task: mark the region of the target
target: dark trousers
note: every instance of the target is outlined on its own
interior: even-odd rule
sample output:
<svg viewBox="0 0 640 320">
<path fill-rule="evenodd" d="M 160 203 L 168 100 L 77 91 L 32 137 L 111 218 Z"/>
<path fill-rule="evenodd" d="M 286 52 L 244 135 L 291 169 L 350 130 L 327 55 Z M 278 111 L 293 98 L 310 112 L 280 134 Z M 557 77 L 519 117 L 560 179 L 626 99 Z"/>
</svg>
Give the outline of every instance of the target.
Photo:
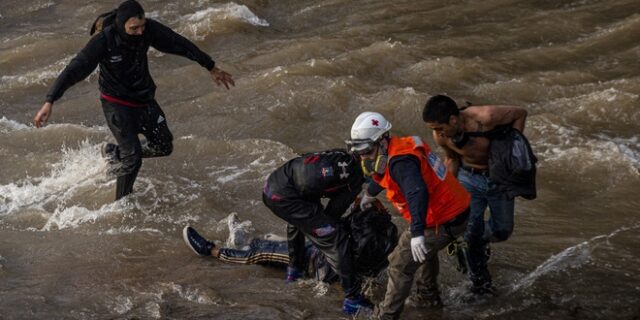
<svg viewBox="0 0 640 320">
<path fill-rule="evenodd" d="M 348 233 L 344 230 L 339 221 L 339 217 L 333 217 L 326 214 L 320 201 L 309 201 L 301 199 L 283 199 L 273 200 L 263 193 L 263 202 L 274 214 L 288 223 L 287 229 L 289 254 L 289 266 L 302 271 L 305 264 L 305 237 L 311 241 L 325 256 L 332 268 L 339 277 L 346 297 L 352 297 L 358 294 L 360 290 L 360 283 L 354 272 L 352 257 Z"/>
<path fill-rule="evenodd" d="M 155 100 L 151 102 L 146 106 L 137 108 L 125 106 L 102 100 L 103 111 L 108 125 L 118 145 L 116 151 L 120 162 L 113 169 L 113 173 L 117 176 L 116 193 L 116 200 L 132 193 L 135 180 L 142 163 L 142 158 L 165 156 L 170 155 L 173 149 L 172 143 L 173 137 L 168 127 L 165 115 Z M 143 146 L 137 134 L 143 134 L 146 138 L 146 142 Z"/>
<path fill-rule="evenodd" d="M 289 262 L 288 247 L 286 242 L 257 239 L 253 239 L 250 244 L 248 249 L 244 250 L 225 248 L 220 248 L 218 258 L 226 262 L 242 264 L 255 264 L 278 265 L 288 266 Z"/>
<path fill-rule="evenodd" d="M 415 278 L 418 293 L 430 297 L 439 295 L 437 279 L 439 272 L 439 263 L 438 252 L 443 249 L 450 243 L 465 232 L 468 220 L 468 210 L 459 215 L 454 221 L 430 228 L 426 228 L 424 234 L 427 251 L 426 260 L 422 263 L 414 261 L 411 248 L 412 235 L 409 229 L 402 233 L 397 246 L 388 258 L 389 262 L 387 289 L 383 302 L 379 304 L 374 316 L 377 319 L 399 319 L 400 315 L 404 308 L 405 299 L 409 296 Z"/>
<path fill-rule="evenodd" d="M 481 173 L 474 173 L 462 167 L 458 174 L 458 180 L 471 195 L 470 215 L 469 224 L 465 233 L 465 238 L 469 246 L 469 256 L 470 278 L 474 286 L 479 287 L 491 286 L 492 279 L 487 266 L 488 257 L 486 253 L 487 244 L 491 242 L 498 242 L 507 240 L 513 232 L 514 226 L 514 199 L 509 197 L 505 192 L 501 192 L 499 186 L 486 175 Z M 485 222 L 484 213 L 488 206 L 490 211 L 490 219 Z"/>
</svg>

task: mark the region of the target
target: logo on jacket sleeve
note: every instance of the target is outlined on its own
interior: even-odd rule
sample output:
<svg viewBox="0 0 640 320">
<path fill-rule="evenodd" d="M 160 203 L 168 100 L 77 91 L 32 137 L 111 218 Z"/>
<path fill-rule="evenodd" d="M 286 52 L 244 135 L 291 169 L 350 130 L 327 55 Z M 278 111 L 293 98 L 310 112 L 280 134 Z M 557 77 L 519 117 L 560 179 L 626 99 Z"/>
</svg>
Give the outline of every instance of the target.
<svg viewBox="0 0 640 320">
<path fill-rule="evenodd" d="M 340 179 L 344 179 L 348 178 L 350 174 L 349 174 L 347 170 L 348 164 L 347 162 L 338 162 L 338 166 L 341 168 L 342 172 L 342 173 L 339 174 Z"/>
<path fill-rule="evenodd" d="M 323 167 L 321 170 L 322 175 L 324 178 L 331 177 L 334 175 L 332 167 Z"/>
</svg>

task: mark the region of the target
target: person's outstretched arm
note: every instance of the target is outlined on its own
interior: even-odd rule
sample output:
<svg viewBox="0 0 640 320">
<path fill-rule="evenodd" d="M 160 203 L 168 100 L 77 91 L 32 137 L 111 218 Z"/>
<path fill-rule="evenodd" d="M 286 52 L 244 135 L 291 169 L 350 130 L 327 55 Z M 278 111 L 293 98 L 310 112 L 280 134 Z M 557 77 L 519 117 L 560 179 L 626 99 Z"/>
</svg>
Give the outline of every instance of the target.
<svg viewBox="0 0 640 320">
<path fill-rule="evenodd" d="M 44 104 L 33 119 L 33 124 L 39 128 L 45 124 L 51 116 L 53 103 L 61 97 L 67 89 L 90 75 L 95 69 L 100 61 L 105 55 L 107 51 L 106 42 L 106 38 L 102 35 L 96 35 L 87 44 L 71 61 L 58 77 L 48 93 Z"/>
<path fill-rule="evenodd" d="M 223 85 L 228 89 L 235 84 L 231 74 L 215 67 L 215 63 L 209 55 L 202 51 L 192 42 L 157 21 L 151 19 L 147 19 L 147 27 L 146 32 L 149 32 L 151 37 L 151 45 L 159 51 L 182 56 L 197 62 L 203 67 L 208 69 L 213 80 L 218 86 Z"/>
</svg>

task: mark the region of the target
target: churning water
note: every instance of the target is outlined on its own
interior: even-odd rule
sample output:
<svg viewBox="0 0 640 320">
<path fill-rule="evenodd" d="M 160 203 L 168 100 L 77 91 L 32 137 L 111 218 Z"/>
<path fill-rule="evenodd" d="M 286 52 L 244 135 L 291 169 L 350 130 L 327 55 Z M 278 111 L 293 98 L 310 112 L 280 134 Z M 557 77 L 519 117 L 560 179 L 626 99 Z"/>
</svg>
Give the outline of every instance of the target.
<svg viewBox="0 0 640 320">
<path fill-rule="evenodd" d="M 284 234 L 284 224 L 261 204 L 261 184 L 272 170 L 298 153 L 342 146 L 354 118 L 364 110 L 380 111 L 392 121 L 395 135 L 431 135 L 419 118 L 423 104 L 432 94 L 447 93 L 461 102 L 518 105 L 529 110 L 526 132 L 539 158 L 538 199 L 516 203 L 516 229 L 510 241 L 492 246 L 491 270 L 500 293 L 497 297 L 474 299 L 467 293 L 468 282 L 443 255 L 440 279 L 446 308 L 438 313 L 408 305 L 404 318 L 469 319 L 638 319 L 640 315 L 640 139 L 638 127 L 640 120 L 640 2 L 634 0 L 523 1 L 519 0 L 452 1 L 288 1 L 143 0 L 147 15 L 162 22 L 194 41 L 236 79 L 236 87 L 227 91 L 213 85 L 205 69 L 186 59 L 150 50 L 150 69 L 159 88 L 157 96 L 176 139 L 172 156 L 145 160 L 132 196 L 113 203 L 115 183 L 106 177 L 106 165 L 100 156 L 99 145 L 112 139 L 99 106 L 96 73 L 72 88 L 55 105 L 49 126 L 38 130 L 29 124 L 57 75 L 88 40 L 88 27 L 98 14 L 117 6 L 117 1 L 41 0 L 1 0 L 0 15 L 0 319 L 213 319 L 333 319 L 342 317 L 339 308 L 342 296 L 339 286 L 322 287 L 310 280 L 286 286 L 283 270 L 253 266 L 236 266 L 194 256 L 181 240 L 181 229 L 189 223 L 220 244 L 229 239 L 229 216 L 238 217 L 253 235 Z"/>
</svg>

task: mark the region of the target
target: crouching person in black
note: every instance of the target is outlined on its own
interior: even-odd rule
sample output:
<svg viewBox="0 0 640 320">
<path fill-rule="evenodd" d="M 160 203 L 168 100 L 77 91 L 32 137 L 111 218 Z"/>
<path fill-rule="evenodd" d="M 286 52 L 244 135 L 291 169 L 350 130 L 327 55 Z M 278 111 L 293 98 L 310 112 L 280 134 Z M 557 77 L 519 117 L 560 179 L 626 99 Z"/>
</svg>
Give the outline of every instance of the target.
<svg viewBox="0 0 640 320">
<path fill-rule="evenodd" d="M 370 309 L 374 306 L 360 293 L 361 283 L 356 275 L 348 232 L 340 223 L 340 217 L 349 207 L 361 191 L 364 178 L 358 162 L 350 153 L 338 149 L 306 154 L 289 161 L 270 174 L 263 190 L 263 202 L 274 214 L 288 223 L 287 229 L 289 258 L 289 265 L 287 271 L 287 281 L 294 281 L 302 275 L 305 261 L 305 237 L 315 245 L 326 257 L 328 262 L 339 277 L 345 294 L 343 309 L 344 314 L 356 314 L 361 307 Z M 321 198 L 329 198 L 328 203 L 324 207 Z"/>
</svg>

